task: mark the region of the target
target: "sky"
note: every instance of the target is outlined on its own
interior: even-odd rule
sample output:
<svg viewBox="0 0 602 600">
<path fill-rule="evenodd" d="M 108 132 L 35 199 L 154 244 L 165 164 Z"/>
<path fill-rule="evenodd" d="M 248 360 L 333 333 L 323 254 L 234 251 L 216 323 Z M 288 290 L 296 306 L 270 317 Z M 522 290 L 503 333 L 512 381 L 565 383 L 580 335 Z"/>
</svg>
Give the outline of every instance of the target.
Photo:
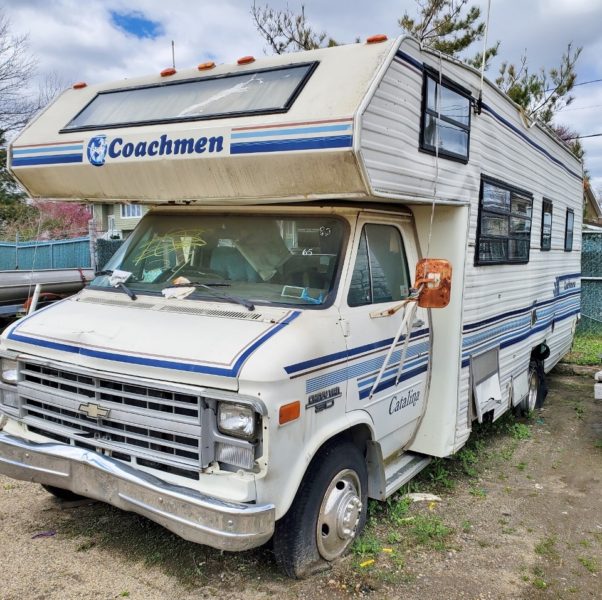
<svg viewBox="0 0 602 600">
<path fill-rule="evenodd" d="M 14 34 L 28 35 L 30 52 L 37 58 L 39 75 L 53 74 L 66 86 L 77 81 L 96 83 L 150 74 L 171 65 L 172 56 L 171 41 L 175 41 L 175 60 L 177 68 L 189 68 L 209 59 L 219 63 L 234 63 L 240 56 L 268 54 L 267 46 L 255 29 L 249 12 L 252 0 L 71 0 L 4 0 L 0 5 L 9 20 Z M 501 60 L 518 63 L 522 53 L 526 51 L 530 70 L 557 66 L 569 42 L 584 49 L 577 64 L 578 83 L 573 92 L 575 101 L 557 115 L 556 122 L 570 127 L 582 135 L 602 133 L 602 39 L 602 0 L 491 0 L 489 43 L 500 41 L 500 56 L 486 74 L 494 80 Z M 406 10 L 412 17 L 416 12 L 416 0 L 270 0 L 272 8 L 288 7 L 296 13 L 304 3 L 307 20 L 319 31 L 325 31 L 338 42 L 351 42 L 379 32 L 394 37 L 402 33 L 397 22 Z M 602 198 L 602 136 L 582 139 L 586 154 L 586 168 L 590 173 L 593 188 Z M 470 3 L 480 6 L 486 15 L 487 0 L 479 0 Z"/>
</svg>

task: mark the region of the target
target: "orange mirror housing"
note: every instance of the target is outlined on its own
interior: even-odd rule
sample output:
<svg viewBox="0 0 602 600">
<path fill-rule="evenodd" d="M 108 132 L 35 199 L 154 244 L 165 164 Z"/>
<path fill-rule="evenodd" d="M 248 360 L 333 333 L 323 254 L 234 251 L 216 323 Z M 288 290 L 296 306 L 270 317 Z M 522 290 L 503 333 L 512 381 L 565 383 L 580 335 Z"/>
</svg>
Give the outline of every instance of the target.
<svg viewBox="0 0 602 600">
<path fill-rule="evenodd" d="M 418 300 L 418 306 L 425 308 L 442 308 L 447 306 L 450 301 L 451 290 L 452 268 L 450 262 L 444 259 L 436 259 L 426 258 L 421 260 L 417 263 L 414 288 L 418 288 L 422 287 Z"/>
</svg>

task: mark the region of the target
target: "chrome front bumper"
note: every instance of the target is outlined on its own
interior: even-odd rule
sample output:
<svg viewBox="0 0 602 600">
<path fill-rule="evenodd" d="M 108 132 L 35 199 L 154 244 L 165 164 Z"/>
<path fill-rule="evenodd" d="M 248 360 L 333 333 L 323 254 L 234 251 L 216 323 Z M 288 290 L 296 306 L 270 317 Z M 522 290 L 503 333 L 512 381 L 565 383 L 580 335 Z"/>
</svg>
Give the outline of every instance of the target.
<svg viewBox="0 0 602 600">
<path fill-rule="evenodd" d="M 273 535 L 275 518 L 274 505 L 252 505 L 224 501 L 187 488 L 167 483 L 147 473 L 139 471 L 112 458 L 79 447 L 50 443 L 34 443 L 0 432 L 0 473 L 13 478 L 57 487 L 140 514 L 158 523 L 187 540 L 225 550 L 233 551 L 249 549 L 265 543 Z"/>
</svg>

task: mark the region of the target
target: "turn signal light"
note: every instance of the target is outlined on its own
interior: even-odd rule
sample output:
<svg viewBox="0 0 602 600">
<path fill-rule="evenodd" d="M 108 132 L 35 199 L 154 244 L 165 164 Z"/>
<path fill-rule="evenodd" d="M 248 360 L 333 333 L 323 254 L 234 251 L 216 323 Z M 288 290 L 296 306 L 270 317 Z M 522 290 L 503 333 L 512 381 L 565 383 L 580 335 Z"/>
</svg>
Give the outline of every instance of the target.
<svg viewBox="0 0 602 600">
<path fill-rule="evenodd" d="M 300 417 L 300 401 L 294 401 L 296 402 L 289 403 L 280 407 L 279 414 L 279 424 L 282 425 L 289 422 L 296 420 Z"/>
<path fill-rule="evenodd" d="M 255 58 L 252 56 L 245 56 L 240 58 L 239 58 L 237 62 L 240 66 L 241 65 L 249 64 L 255 61 Z"/>
<path fill-rule="evenodd" d="M 176 69 L 172 67 L 170 67 L 163 69 L 160 74 L 162 76 L 160 77 L 165 77 L 174 75 L 176 73 Z"/>
<path fill-rule="evenodd" d="M 371 36 L 366 39 L 366 43 L 369 44 L 378 43 L 383 42 L 388 40 L 388 39 L 387 35 L 383 34 L 377 34 L 372 36 Z"/>
</svg>

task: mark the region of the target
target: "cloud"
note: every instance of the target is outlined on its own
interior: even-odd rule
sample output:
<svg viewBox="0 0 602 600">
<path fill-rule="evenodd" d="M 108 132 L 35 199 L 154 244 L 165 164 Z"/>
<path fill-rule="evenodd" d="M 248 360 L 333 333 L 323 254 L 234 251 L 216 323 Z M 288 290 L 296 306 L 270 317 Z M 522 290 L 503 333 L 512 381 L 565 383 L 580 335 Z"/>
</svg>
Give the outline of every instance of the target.
<svg viewBox="0 0 602 600">
<path fill-rule="evenodd" d="M 165 2 L 150 0 L 65 0 L 20 0 L 5 3 L 4 11 L 11 20 L 15 33 L 29 33 L 30 50 L 38 59 L 40 75 L 55 73 L 67 84 L 82 80 L 92 83 L 115 80 L 158 72 L 171 64 L 171 40 L 175 42 L 176 67 L 182 69 L 210 59 L 218 63 L 234 63 L 238 57 L 250 54 L 261 56 L 267 46 L 255 30 L 249 13 L 252 0 L 172 0 Z M 495 0 L 492 4 L 489 43 L 501 40 L 500 57 L 487 74 L 494 80 L 501 59 L 519 62 L 522 51 L 526 50 L 531 70 L 557 65 L 569 42 L 584 49 L 577 65 L 579 80 L 602 78 L 602 2 L 595 0 Z M 412 15 L 416 12 L 415 0 L 374 0 L 370 3 L 344 0 L 264 0 L 277 9 L 288 7 L 298 13 L 303 3 L 309 21 L 317 31 L 324 31 L 340 42 L 351 42 L 375 33 L 384 33 L 392 37 L 402 34 L 397 22 L 406 10 Z M 557 119 L 583 133 L 595 133 L 600 127 L 595 119 L 601 109 L 562 111 Z M 575 109 L 591 104 L 602 104 L 602 83 L 575 88 Z M 602 149 L 597 142 L 584 140 L 587 165 L 594 176 L 602 179 Z M 116 23 L 114 15 L 140 18 L 140 24 Z M 478 0 L 472 3 L 480 5 L 484 18 L 487 0 Z"/>
</svg>

